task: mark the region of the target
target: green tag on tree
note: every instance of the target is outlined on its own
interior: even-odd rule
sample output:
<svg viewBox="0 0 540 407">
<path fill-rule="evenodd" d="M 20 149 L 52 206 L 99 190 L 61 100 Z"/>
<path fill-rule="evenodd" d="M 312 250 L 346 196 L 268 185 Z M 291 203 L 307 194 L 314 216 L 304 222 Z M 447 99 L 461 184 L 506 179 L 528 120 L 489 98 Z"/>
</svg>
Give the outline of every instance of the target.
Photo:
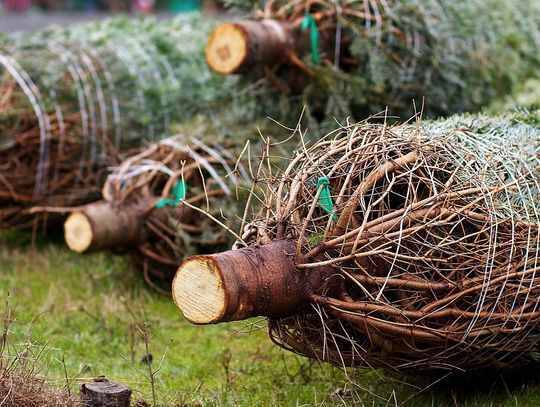
<svg viewBox="0 0 540 407">
<path fill-rule="evenodd" d="M 320 35 L 317 26 L 316 20 L 312 14 L 308 13 L 305 15 L 300 28 L 303 30 L 309 29 L 310 35 L 310 40 L 312 56 L 313 63 L 317 65 L 320 63 L 319 46 L 319 39 Z"/>
<path fill-rule="evenodd" d="M 319 177 L 317 181 L 317 192 L 322 186 L 322 189 L 319 195 L 319 204 L 323 209 L 327 213 L 332 215 L 333 222 L 338 220 L 337 214 L 335 212 L 334 204 L 331 196 L 331 192 L 329 187 L 330 183 L 329 179 L 326 177 Z"/>
<path fill-rule="evenodd" d="M 174 196 L 174 200 L 169 198 L 164 198 L 155 203 L 156 208 L 163 208 L 166 206 L 178 206 L 185 197 L 186 196 L 188 187 L 183 180 L 179 180 L 177 184 L 173 187 L 172 194 Z"/>
</svg>

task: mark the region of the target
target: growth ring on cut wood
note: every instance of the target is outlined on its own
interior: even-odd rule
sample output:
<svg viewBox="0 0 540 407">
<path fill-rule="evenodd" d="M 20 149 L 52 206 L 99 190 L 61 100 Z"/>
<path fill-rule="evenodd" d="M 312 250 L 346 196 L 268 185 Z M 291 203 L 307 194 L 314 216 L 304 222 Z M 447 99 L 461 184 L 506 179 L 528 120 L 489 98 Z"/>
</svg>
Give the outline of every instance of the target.
<svg viewBox="0 0 540 407">
<path fill-rule="evenodd" d="M 209 324 L 240 320 L 257 316 L 268 316 L 277 317 L 294 313 L 308 298 L 309 287 L 321 287 L 333 272 L 332 268 L 321 267 L 318 273 L 307 273 L 296 270 L 293 257 L 296 242 L 288 240 L 277 240 L 267 245 L 233 250 L 211 255 L 190 257 L 181 264 L 173 281 L 172 294 L 177 307 L 190 322 L 198 324 Z"/>
<path fill-rule="evenodd" d="M 186 260 L 175 277 L 173 283 L 173 298 L 178 308 L 182 310 L 183 315 L 191 322 L 197 324 L 205 324 L 218 322 L 225 312 L 225 291 L 223 279 L 219 266 L 213 258 L 197 256 Z"/>
<path fill-rule="evenodd" d="M 93 228 L 87 216 L 80 212 L 72 212 L 64 223 L 64 234 L 66 243 L 70 249 L 78 253 L 83 253 L 89 249 L 93 241 Z"/>
<path fill-rule="evenodd" d="M 128 407 L 130 404 L 131 395 L 132 391 L 125 385 L 121 383 L 112 382 L 105 379 L 100 379 L 90 383 L 85 383 L 81 385 L 80 390 L 82 400 L 85 406 L 100 407 Z"/>
<path fill-rule="evenodd" d="M 73 211 L 64 224 L 64 238 L 70 249 L 80 253 L 106 249 L 111 249 L 129 247 L 137 244 L 144 239 L 142 225 L 146 213 L 153 208 L 156 198 L 152 197 L 146 197 L 128 202 L 121 205 L 105 201 L 100 201 L 78 207 Z"/>
<path fill-rule="evenodd" d="M 239 25 L 231 23 L 225 23 L 218 26 L 212 31 L 205 49 L 205 54 L 208 65 L 214 70 L 221 74 L 231 74 L 238 71 L 245 61 L 248 55 L 248 37 L 246 31 Z"/>
</svg>

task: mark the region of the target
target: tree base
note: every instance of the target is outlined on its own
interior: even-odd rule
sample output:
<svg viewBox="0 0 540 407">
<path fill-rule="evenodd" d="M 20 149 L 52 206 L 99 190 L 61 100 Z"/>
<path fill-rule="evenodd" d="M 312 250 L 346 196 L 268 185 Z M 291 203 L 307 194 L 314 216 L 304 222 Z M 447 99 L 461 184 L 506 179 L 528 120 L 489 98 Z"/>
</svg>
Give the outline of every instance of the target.
<svg viewBox="0 0 540 407">
<path fill-rule="evenodd" d="M 103 377 L 93 382 L 82 384 L 80 390 L 82 400 L 85 406 L 100 407 L 129 407 L 132 392 L 126 385 L 109 381 Z"/>
<path fill-rule="evenodd" d="M 187 319 L 194 324 L 211 324 L 244 319 L 256 316 L 281 317 L 293 314 L 305 302 L 312 291 L 323 286 L 333 271 L 331 268 L 323 268 L 313 271 L 296 270 L 294 258 L 295 241 L 279 240 L 260 247 L 250 247 L 212 255 L 190 257 L 181 264 L 173 281 L 172 294 L 176 305 Z"/>
<path fill-rule="evenodd" d="M 64 223 L 64 237 L 69 248 L 75 252 L 82 253 L 113 248 L 134 246 L 144 239 L 143 227 L 145 216 L 154 206 L 156 198 L 148 198 L 134 201 L 122 205 L 104 201 L 82 206 L 73 211 Z"/>
<path fill-rule="evenodd" d="M 228 75 L 242 71 L 258 64 L 265 65 L 274 65 L 284 62 L 291 51 L 295 50 L 298 38 L 295 38 L 293 24 L 269 19 L 260 21 L 243 21 L 232 23 L 223 23 L 216 27 L 209 37 L 205 50 L 206 59 L 209 67 L 217 73 Z M 304 39 L 305 35 L 301 35 L 299 39 Z"/>
</svg>

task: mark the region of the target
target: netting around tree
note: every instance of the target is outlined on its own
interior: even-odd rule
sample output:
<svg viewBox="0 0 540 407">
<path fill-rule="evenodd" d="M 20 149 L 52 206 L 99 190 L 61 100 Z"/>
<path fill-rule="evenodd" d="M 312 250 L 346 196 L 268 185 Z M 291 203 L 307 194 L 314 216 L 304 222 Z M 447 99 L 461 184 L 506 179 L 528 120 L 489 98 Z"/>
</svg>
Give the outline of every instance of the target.
<svg viewBox="0 0 540 407">
<path fill-rule="evenodd" d="M 163 21 L 148 18 L 133 20 L 119 18 L 100 23 L 85 24 L 67 29 L 50 29 L 31 34 L 22 34 L 4 39 L 0 55 L 0 211 L 0 227 L 27 227 L 34 224 L 35 218 L 29 215 L 29 208 L 38 205 L 61 207 L 76 205 L 97 199 L 109 165 L 116 164 L 132 149 L 172 134 L 171 128 L 175 123 L 188 119 L 200 110 L 215 107 L 231 95 L 235 80 L 227 80 L 209 72 L 204 63 L 202 47 L 213 21 L 207 16 L 192 14 Z"/>
<path fill-rule="evenodd" d="M 251 121 L 248 115 L 244 115 L 245 104 L 230 104 L 228 108 L 217 111 L 211 118 L 201 115 L 196 116 L 192 121 L 176 126 L 177 135 L 152 144 L 112 169 L 104 185 L 102 196 L 105 201 L 120 207 L 138 200 L 150 198 L 157 203 L 142 215 L 144 237 L 137 247 L 128 248 L 141 268 L 147 281 L 154 286 L 161 284 L 157 280 L 171 280 L 181 261 L 190 256 L 216 252 L 229 248 L 234 242 L 235 236 L 231 231 L 238 229 L 244 217 L 242 213 L 248 202 L 251 210 L 259 207 L 261 198 L 259 186 L 253 187 L 251 181 L 255 171 L 254 164 L 259 156 L 259 150 L 272 140 L 274 156 L 270 160 L 273 166 L 280 166 L 291 145 L 288 135 L 289 129 L 271 120 L 261 118 Z M 247 212 L 244 216 L 251 216 L 252 212 Z"/>
<path fill-rule="evenodd" d="M 315 114 L 340 117 L 351 115 L 357 120 L 362 120 L 371 113 L 377 113 L 389 107 L 390 113 L 404 119 L 413 115 L 412 100 L 416 100 L 417 111 L 421 110 L 425 97 L 424 117 L 478 110 L 512 91 L 527 78 L 537 76 L 539 71 L 540 17 L 539 3 L 534 0 L 475 0 L 466 2 L 447 0 L 341 0 L 333 1 L 279 0 L 275 1 L 229 0 L 227 4 L 252 13 L 258 19 L 272 19 L 293 22 L 297 30 L 309 30 L 305 14 L 309 13 L 313 17 L 320 40 L 318 51 L 322 63 L 314 64 L 317 52 L 313 50 L 302 56 L 307 63 L 304 67 L 304 98 Z M 291 78 L 279 70 L 274 74 L 289 86 Z M 334 39 L 326 49 L 323 39 L 328 36 Z M 291 58 L 293 67 L 303 66 L 296 60 Z M 263 76 L 258 70 L 252 77 Z"/>
<path fill-rule="evenodd" d="M 323 287 L 307 287 L 308 304 L 289 317 L 269 320 L 270 337 L 279 345 L 303 355 L 343 366 L 383 367 L 400 370 L 427 369 L 470 369 L 489 366 L 499 367 L 522 363 L 538 350 L 540 311 L 539 275 L 540 271 L 540 130 L 535 125 L 536 113 L 526 116 L 487 117 L 483 116 L 458 116 L 443 120 L 391 126 L 363 122 L 339 128 L 312 145 L 301 144 L 291 157 L 286 171 L 265 174 L 268 180 L 267 198 L 261 212 L 244 232 L 242 239 L 254 248 L 285 239 L 296 243 L 296 251 L 292 255 L 298 272 L 312 275 L 333 268 Z"/>
<path fill-rule="evenodd" d="M 195 138 L 180 135 L 165 139 L 148 147 L 140 153 L 127 159 L 108 176 L 103 191 L 103 199 L 120 206 L 131 200 L 149 198 L 155 198 L 155 205 L 147 211 L 143 218 L 145 238 L 133 251 L 136 261 L 142 266 L 145 278 L 151 285 L 155 286 L 154 279 L 169 280 L 174 274 L 180 261 L 187 256 L 223 250 L 232 244 L 232 237 L 222 226 L 233 227 L 236 220 L 233 216 L 226 218 L 246 201 L 237 199 L 244 194 L 236 189 L 249 183 L 249 176 L 241 162 L 237 162 L 236 151 L 231 151 L 217 141 L 207 144 Z"/>
</svg>

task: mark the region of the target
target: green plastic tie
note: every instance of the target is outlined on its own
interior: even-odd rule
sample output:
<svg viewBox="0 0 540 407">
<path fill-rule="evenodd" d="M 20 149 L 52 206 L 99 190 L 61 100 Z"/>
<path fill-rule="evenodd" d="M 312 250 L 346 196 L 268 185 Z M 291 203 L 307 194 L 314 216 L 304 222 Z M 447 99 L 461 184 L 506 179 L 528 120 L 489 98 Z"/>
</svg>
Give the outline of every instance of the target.
<svg viewBox="0 0 540 407">
<path fill-rule="evenodd" d="M 324 176 L 325 177 L 319 177 L 317 183 L 317 191 L 322 187 L 322 189 L 319 195 L 319 203 L 325 212 L 332 215 L 333 221 L 337 221 L 338 217 L 335 211 L 334 204 L 331 196 L 330 187 L 329 189 L 330 182 L 328 178 Z"/>
<path fill-rule="evenodd" d="M 164 198 L 155 203 L 156 208 L 163 208 L 166 206 L 178 206 L 185 197 L 187 192 L 188 187 L 183 180 L 179 180 L 175 186 L 172 191 L 172 195 L 174 196 L 174 200 L 169 198 Z"/>
<path fill-rule="evenodd" d="M 301 30 L 309 29 L 310 35 L 310 40 L 312 56 L 313 63 L 317 65 L 320 63 L 319 46 L 319 39 L 320 37 L 315 17 L 311 13 L 306 13 L 302 22 L 301 26 Z"/>
</svg>

